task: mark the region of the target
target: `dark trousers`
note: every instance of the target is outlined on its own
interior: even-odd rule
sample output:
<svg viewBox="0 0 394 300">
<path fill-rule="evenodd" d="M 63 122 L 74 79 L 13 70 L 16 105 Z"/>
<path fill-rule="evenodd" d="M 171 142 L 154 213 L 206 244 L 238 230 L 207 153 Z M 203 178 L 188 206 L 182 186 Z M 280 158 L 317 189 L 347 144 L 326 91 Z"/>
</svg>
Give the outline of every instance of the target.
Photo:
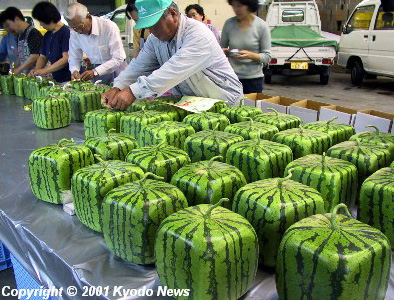
<svg viewBox="0 0 394 300">
<path fill-rule="evenodd" d="M 263 90 L 263 77 L 259 77 L 261 78 L 245 79 L 239 79 L 243 86 L 243 92 L 244 94 L 257 93 L 261 93 Z"/>
</svg>

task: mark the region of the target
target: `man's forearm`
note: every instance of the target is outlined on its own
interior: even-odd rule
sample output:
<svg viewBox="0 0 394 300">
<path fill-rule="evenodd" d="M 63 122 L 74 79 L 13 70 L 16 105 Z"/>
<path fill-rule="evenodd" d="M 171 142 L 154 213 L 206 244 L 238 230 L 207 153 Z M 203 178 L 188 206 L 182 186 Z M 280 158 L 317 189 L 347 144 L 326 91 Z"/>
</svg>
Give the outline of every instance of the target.
<svg viewBox="0 0 394 300">
<path fill-rule="evenodd" d="M 29 57 L 22 65 L 17 68 L 15 72 L 18 73 L 19 73 L 24 70 L 29 69 L 36 64 L 37 61 L 39 56 L 38 54 L 33 54 L 29 56 Z"/>
<path fill-rule="evenodd" d="M 45 66 L 47 62 L 47 60 L 45 56 L 41 55 L 40 55 L 37 61 L 36 66 L 35 68 L 38 69 L 43 69 Z"/>
<path fill-rule="evenodd" d="M 47 67 L 46 69 L 47 73 L 52 73 L 56 71 L 60 70 L 65 67 L 68 63 L 68 57 L 66 57 L 64 56 L 53 64 Z"/>
</svg>

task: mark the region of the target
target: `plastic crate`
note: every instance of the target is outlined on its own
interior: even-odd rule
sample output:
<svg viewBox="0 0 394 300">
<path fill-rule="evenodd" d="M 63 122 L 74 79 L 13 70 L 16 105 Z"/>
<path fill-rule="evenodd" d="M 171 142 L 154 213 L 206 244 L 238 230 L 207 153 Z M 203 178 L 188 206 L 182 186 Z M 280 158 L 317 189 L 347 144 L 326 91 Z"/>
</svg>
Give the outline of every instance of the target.
<svg viewBox="0 0 394 300">
<path fill-rule="evenodd" d="M 8 268 L 12 267 L 12 264 L 10 256 L 10 252 L 5 248 L 1 242 L 0 243 L 0 271 L 4 270 Z"/>
<path fill-rule="evenodd" d="M 39 290 L 42 286 L 36 282 L 36 281 L 23 267 L 15 258 L 11 253 L 11 258 L 14 270 L 15 278 L 16 285 L 18 290 L 22 289 L 26 289 L 33 290 L 31 289 Z M 35 297 L 33 296 L 28 299 L 31 300 L 41 300 L 44 298 L 40 297 Z M 28 298 L 22 296 L 20 299 L 24 300 Z M 47 298 L 50 300 L 51 298 L 52 297 Z"/>
</svg>

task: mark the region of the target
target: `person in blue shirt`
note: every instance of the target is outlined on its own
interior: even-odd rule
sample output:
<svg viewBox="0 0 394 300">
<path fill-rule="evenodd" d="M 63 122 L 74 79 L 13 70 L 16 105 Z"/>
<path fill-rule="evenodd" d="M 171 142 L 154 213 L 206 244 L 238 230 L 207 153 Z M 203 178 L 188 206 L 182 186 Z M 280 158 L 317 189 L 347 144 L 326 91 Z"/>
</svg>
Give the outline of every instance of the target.
<svg viewBox="0 0 394 300">
<path fill-rule="evenodd" d="M 15 35 L 8 33 L 2 38 L 0 46 L 0 62 L 4 62 L 7 58 L 11 66 L 18 63 L 18 53 L 17 38 Z"/>
<path fill-rule="evenodd" d="M 36 75 L 44 76 L 51 73 L 54 79 L 58 82 L 63 83 L 71 80 L 71 74 L 69 70 L 68 57 L 70 33 L 70 29 L 61 22 L 61 17 L 60 13 L 52 3 L 48 2 L 39 2 L 34 8 L 32 12 L 32 16 L 39 21 L 41 26 L 45 28 L 47 31 L 44 36 L 40 51 L 40 55 L 37 61 L 35 68 L 30 72 L 29 76 L 38 76 Z"/>
</svg>

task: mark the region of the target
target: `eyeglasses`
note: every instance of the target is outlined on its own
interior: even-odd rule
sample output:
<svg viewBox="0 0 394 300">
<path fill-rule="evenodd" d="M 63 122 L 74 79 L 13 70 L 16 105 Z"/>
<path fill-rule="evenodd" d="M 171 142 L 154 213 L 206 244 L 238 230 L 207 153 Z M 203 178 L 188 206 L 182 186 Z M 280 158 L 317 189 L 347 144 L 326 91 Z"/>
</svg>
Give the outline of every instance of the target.
<svg viewBox="0 0 394 300">
<path fill-rule="evenodd" d="M 85 26 L 85 24 L 83 23 L 81 24 L 77 25 L 79 26 L 71 27 L 74 31 L 76 31 L 77 32 L 83 30 Z"/>
</svg>

